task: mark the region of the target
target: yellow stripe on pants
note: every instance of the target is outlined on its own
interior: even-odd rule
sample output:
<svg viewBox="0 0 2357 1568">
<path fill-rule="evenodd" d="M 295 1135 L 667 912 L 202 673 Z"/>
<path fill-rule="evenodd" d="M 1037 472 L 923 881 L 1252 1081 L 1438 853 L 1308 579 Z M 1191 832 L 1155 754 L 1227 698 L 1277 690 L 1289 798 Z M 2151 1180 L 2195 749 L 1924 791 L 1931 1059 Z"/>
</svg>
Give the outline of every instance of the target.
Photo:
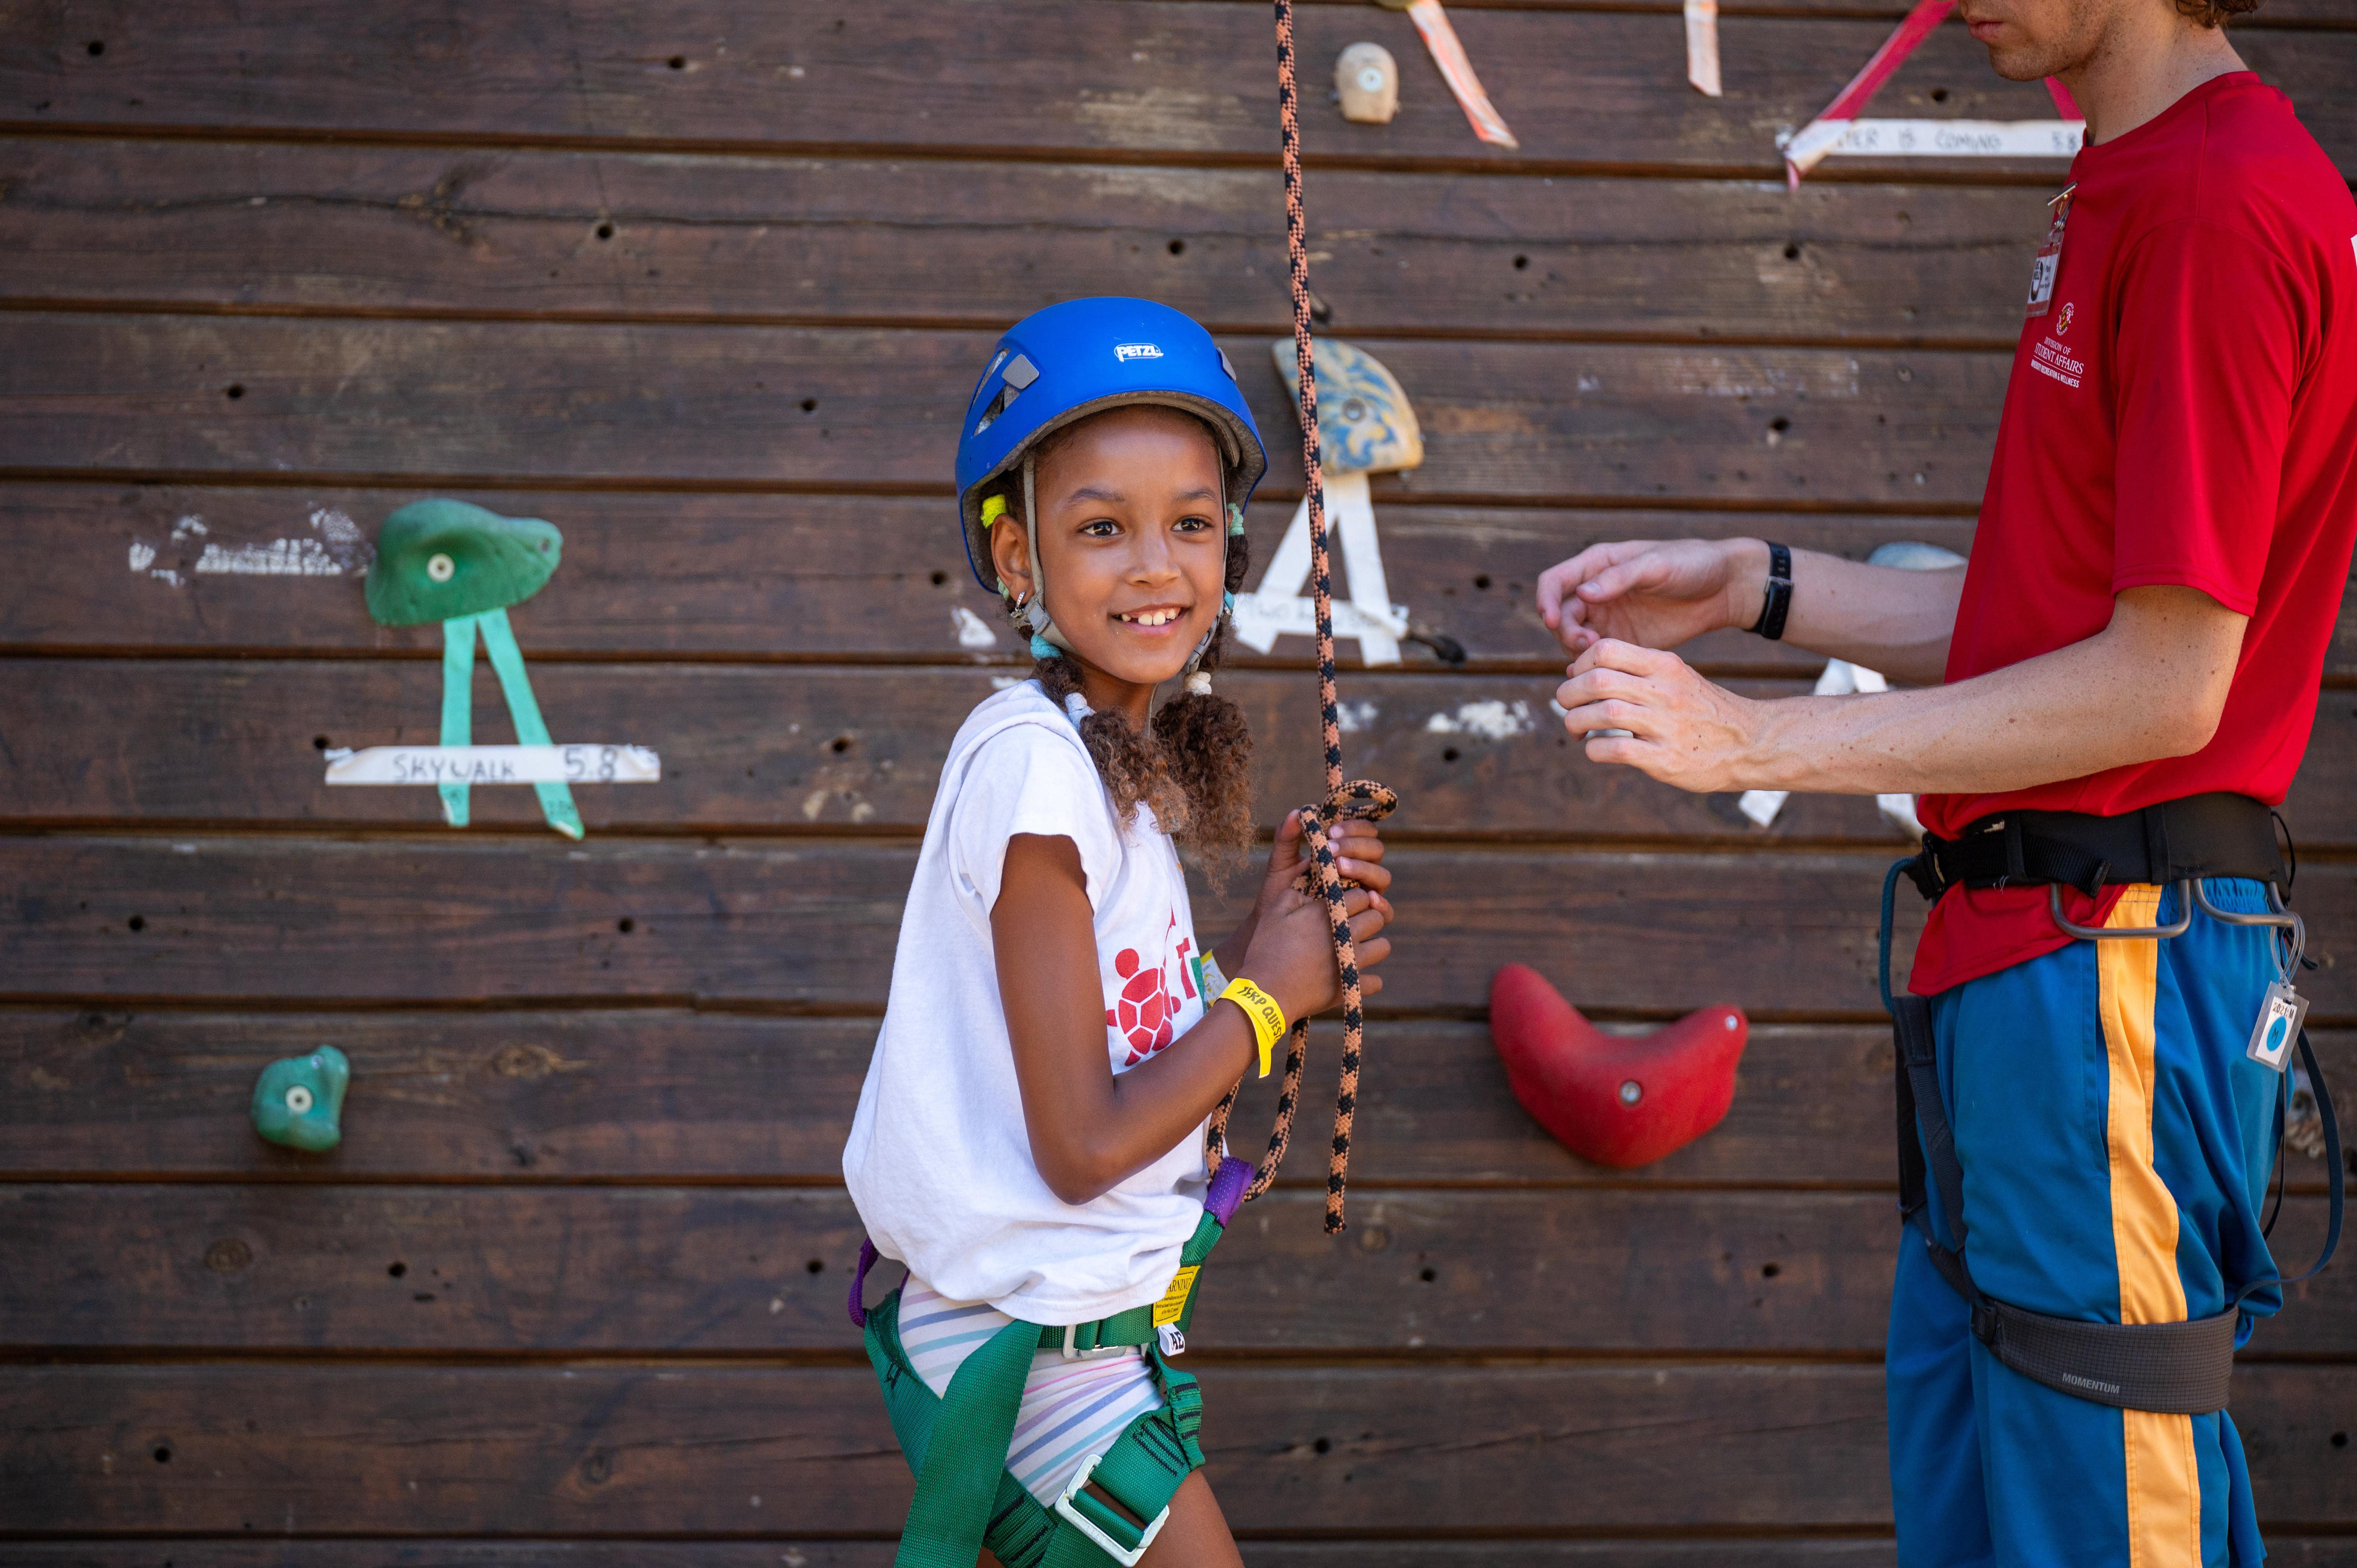
<svg viewBox="0 0 2357 1568">
<path fill-rule="evenodd" d="M 2184 1321 L 2189 1312 L 2175 1258 L 2179 1230 L 2179 1208 L 2154 1165 L 2155 1029 L 2158 941 L 2146 940 L 2095 942 L 2108 1074 L 2107 1147 L 2121 1322 L 2133 1324 Z M 2125 1410 L 2123 1419 L 2130 1568 L 2196 1568 L 2201 1560 L 2201 1503 L 2190 1416 Z M 2161 888 L 2151 884 L 2127 886 L 2105 923 L 2109 928 L 2157 926 Z"/>
</svg>

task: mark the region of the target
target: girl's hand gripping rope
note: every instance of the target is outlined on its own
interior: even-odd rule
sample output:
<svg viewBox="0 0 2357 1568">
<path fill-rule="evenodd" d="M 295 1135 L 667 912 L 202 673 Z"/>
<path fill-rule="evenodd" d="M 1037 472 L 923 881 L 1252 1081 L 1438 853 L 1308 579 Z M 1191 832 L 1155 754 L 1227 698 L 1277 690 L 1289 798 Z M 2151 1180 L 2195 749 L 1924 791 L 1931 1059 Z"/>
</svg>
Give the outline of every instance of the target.
<svg viewBox="0 0 2357 1568">
<path fill-rule="evenodd" d="M 1334 955 L 1332 914 L 1314 875 L 1316 861 L 1305 843 L 1302 811 L 1288 814 L 1271 850 L 1266 877 L 1242 936 L 1243 951 L 1235 972 L 1249 978 L 1277 1001 L 1288 1019 L 1301 1020 L 1330 1009 L 1344 1001 L 1341 975 Z M 1381 962 L 1391 952 L 1391 941 L 1381 935 L 1394 915 L 1383 894 L 1391 883 L 1391 872 L 1381 864 L 1385 849 L 1372 821 L 1344 822 L 1328 835 L 1338 875 L 1347 883 L 1342 905 L 1358 966 L 1362 972 Z M 1361 994 L 1379 993 L 1383 980 L 1372 974 L 1362 976 Z"/>
</svg>

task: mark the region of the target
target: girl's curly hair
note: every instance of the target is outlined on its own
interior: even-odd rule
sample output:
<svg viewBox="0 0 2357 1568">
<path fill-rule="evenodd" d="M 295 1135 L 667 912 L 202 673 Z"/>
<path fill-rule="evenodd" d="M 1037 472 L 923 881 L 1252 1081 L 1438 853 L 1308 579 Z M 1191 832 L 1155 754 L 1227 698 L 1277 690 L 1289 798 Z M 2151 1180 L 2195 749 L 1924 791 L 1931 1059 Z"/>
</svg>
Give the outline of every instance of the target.
<svg viewBox="0 0 2357 1568">
<path fill-rule="evenodd" d="M 1249 775 L 1252 738 L 1243 713 L 1234 702 L 1214 693 L 1183 693 L 1161 703 L 1144 733 L 1133 728 L 1123 714 L 1093 710 L 1079 724 L 1080 734 L 1111 796 L 1118 817 L 1127 824 L 1141 803 L 1151 809 L 1159 825 L 1185 845 L 1211 876 L 1222 879 L 1240 863 L 1254 841 Z M 1036 661 L 1032 675 L 1059 706 L 1082 689 L 1078 663 L 1062 652 Z M 1240 594 L 1250 564 L 1250 546 L 1241 534 L 1227 539 L 1224 588 Z M 1232 631 L 1224 622 L 1220 625 L 1198 668 L 1207 673 L 1221 666 Z M 1009 595 L 1004 605 L 1019 639 L 1028 639 L 1029 629 Z M 1020 515 L 1020 494 L 1010 498 L 1011 509 Z"/>
<path fill-rule="evenodd" d="M 2206 28 L 2217 28 L 2231 19 L 2250 14 L 2258 9 L 2263 0 L 2175 0 L 2179 12 Z"/>
</svg>

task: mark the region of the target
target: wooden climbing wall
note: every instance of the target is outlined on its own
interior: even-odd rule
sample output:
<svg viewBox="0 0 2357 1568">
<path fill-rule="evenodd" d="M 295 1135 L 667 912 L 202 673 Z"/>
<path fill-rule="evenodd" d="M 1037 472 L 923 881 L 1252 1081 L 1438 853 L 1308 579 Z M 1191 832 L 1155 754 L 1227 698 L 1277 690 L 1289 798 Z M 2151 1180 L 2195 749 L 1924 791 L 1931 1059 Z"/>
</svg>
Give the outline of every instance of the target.
<svg viewBox="0 0 2357 1568">
<path fill-rule="evenodd" d="M 955 412 L 996 331 L 1039 304 L 1092 291 L 1158 296 L 1222 333 L 1277 456 L 1251 530 L 1265 556 L 1301 488 L 1293 427 L 1265 350 L 1286 324 L 1268 8 L 1239 0 L 620 4 L 620 0 L 0 0 L 0 1560 L 27 1565 L 883 1568 L 909 1486 L 841 1304 L 859 1231 L 836 1172 L 939 757 L 963 710 L 1023 666 L 965 572 L 947 499 Z M 1728 0 L 1723 101 L 1688 91 L 1676 7 L 1646 0 L 1466 0 L 1456 25 L 1523 150 L 1477 145 L 1401 16 L 1312 3 L 1300 15 L 1314 278 L 1334 331 L 1380 353 L 1423 413 L 1429 462 L 1375 489 L 1394 594 L 1472 656 L 1346 678 L 1351 768 L 1398 786 L 1399 951 L 1372 1026 L 1349 1235 L 1326 1239 L 1309 1157 L 1222 1249 L 1196 1335 L 1212 1480 L 1254 1565 L 1890 1563 L 1879 1350 L 1894 1246 L 1889 1056 L 1870 975 L 1876 878 L 1900 846 L 1867 800 L 1795 799 L 1774 827 L 1582 762 L 1546 713 L 1558 663 L 1528 604 L 1538 569 L 1605 537 L 1759 532 L 1855 555 L 1898 538 L 1967 548 L 2051 164 L 1835 162 L 1787 194 L 1772 136 L 1808 119 L 1889 30 L 1889 0 Z M 428 790 L 325 790 L 324 748 L 436 737 L 438 637 L 369 621 L 350 532 L 427 493 L 557 521 L 565 564 L 514 620 L 556 736 L 657 747 L 662 784 L 581 790 L 586 843 L 541 830 L 528 791 L 478 790 L 474 830 L 444 830 Z M 1508 1098 L 1481 1021 L 1488 977 L 1505 960 L 1533 962 L 1598 1016 L 1639 1026 L 1727 1000 L 1758 1021 L 1733 1112 L 1717 1133 L 1652 1169 L 1608 1176 L 1560 1152 Z M 2357 1272 L 2344 1262 L 2254 1340 L 2234 1402 L 2280 1562 L 2357 1564 Z M 2293 801 L 2325 1056 L 2357 1081 L 2357 616 L 2345 614 Z M 2276 0 L 2236 38 L 2345 166 L 2357 165 L 2357 2 Z M 329 1042 L 355 1063 L 343 1147 L 316 1158 L 262 1144 L 245 1114 L 262 1065 Z M 1261 736 L 1264 820 L 1315 788 L 1315 684 L 1298 639 L 1230 679 Z M 1892 116 L 2045 117 L 1950 27 L 1885 91 Z M 1392 125 L 1348 126 L 1322 101 L 1331 59 L 1360 38 L 1394 50 L 1406 88 Z M 1748 639 L 1710 638 L 1689 652 L 1746 692 L 1805 690 L 1811 661 Z M 2315 1237 L 2327 1172 L 2298 1165 L 2284 1228 L 2292 1252 Z M 487 676 L 479 736 L 507 735 Z"/>
</svg>

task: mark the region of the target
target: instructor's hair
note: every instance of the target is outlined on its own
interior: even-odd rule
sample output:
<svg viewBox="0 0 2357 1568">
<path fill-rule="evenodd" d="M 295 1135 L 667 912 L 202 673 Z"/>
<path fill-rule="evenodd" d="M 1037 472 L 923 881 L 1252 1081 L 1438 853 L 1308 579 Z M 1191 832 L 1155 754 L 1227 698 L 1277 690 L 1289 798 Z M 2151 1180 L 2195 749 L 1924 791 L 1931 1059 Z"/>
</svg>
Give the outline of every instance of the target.
<svg viewBox="0 0 2357 1568">
<path fill-rule="evenodd" d="M 2249 15 L 2258 9 L 2263 0 L 2175 0 L 2179 12 L 2206 28 L 2217 28 L 2234 18 Z"/>
</svg>

